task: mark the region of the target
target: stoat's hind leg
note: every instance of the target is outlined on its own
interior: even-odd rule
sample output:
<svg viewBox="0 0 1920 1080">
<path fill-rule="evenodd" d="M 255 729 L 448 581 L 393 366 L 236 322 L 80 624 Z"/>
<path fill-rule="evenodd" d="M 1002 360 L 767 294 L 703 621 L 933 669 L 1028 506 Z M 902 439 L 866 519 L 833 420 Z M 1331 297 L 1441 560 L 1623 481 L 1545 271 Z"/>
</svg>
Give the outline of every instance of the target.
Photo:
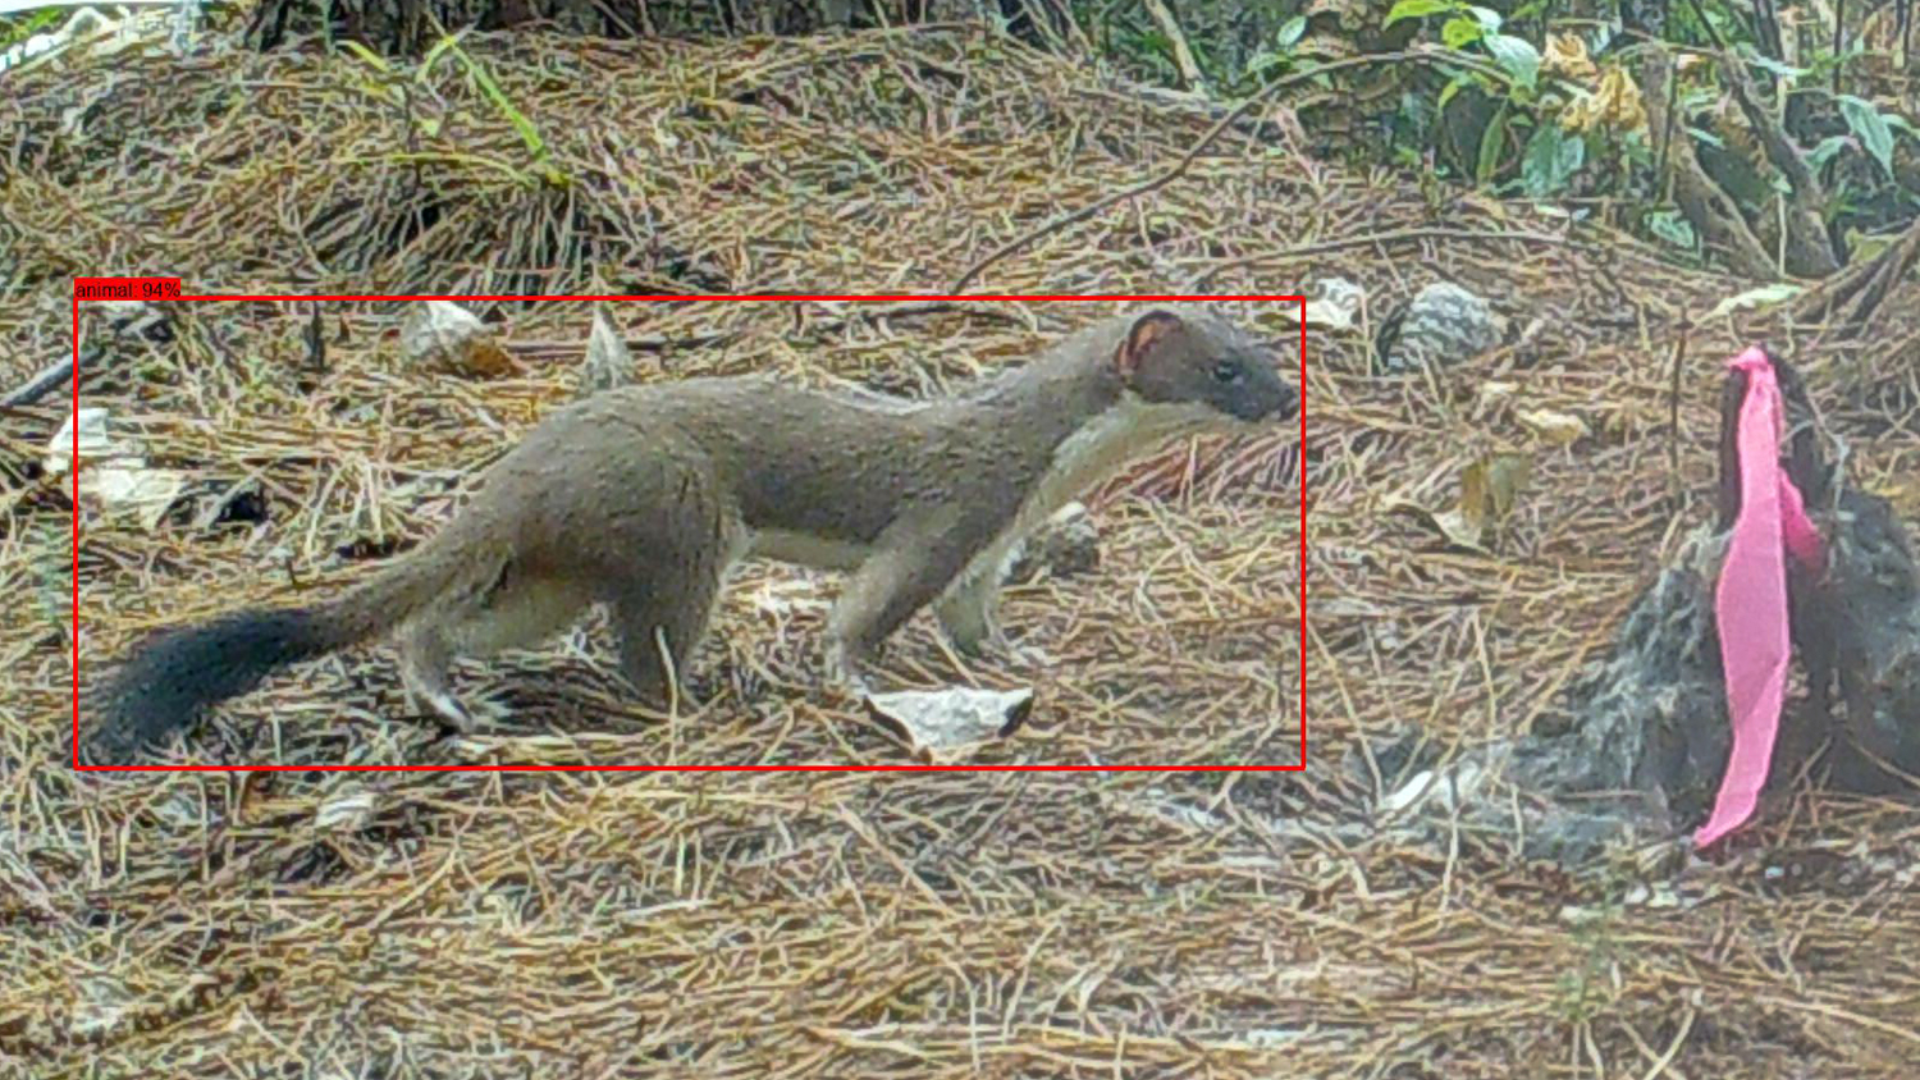
<svg viewBox="0 0 1920 1080">
<path fill-rule="evenodd" d="M 403 680 L 412 692 L 463 735 L 479 728 L 473 708 L 461 702 L 451 689 L 447 671 L 454 656 L 486 658 L 500 651 L 539 645 L 578 620 L 588 603 L 586 592 L 567 581 L 523 574 L 511 563 L 496 576 L 490 586 L 471 599 L 456 600 L 415 620 L 400 635 Z M 507 711 L 493 702 L 481 701 L 479 709 L 491 719 L 502 719 Z"/>
<path fill-rule="evenodd" d="M 421 624 L 407 628 L 398 638 L 397 643 L 401 656 L 401 677 L 408 692 L 462 734 L 472 734 L 478 726 L 472 715 L 453 693 L 448 677 L 452 654 L 441 628 L 435 624 Z"/>
</svg>

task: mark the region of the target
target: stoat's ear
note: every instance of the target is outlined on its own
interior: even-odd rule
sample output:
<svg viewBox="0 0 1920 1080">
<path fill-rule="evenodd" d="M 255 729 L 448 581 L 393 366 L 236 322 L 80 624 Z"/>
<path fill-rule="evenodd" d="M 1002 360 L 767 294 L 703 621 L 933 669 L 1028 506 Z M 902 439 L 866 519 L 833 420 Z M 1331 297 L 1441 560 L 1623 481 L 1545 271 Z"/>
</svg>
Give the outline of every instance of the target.
<svg viewBox="0 0 1920 1080">
<path fill-rule="evenodd" d="M 1124 380 L 1130 381 L 1153 350 L 1182 329 L 1185 325 L 1179 316 L 1163 309 L 1154 309 L 1143 314 L 1134 320 L 1125 339 L 1116 351 L 1114 358 L 1115 368 Z"/>
</svg>

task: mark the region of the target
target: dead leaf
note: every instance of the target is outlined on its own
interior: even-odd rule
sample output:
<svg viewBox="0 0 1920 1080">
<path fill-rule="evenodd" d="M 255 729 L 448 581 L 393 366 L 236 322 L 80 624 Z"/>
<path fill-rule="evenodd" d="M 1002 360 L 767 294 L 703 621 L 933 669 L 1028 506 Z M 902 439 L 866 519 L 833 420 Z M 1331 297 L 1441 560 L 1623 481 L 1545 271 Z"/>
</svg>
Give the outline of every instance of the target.
<svg viewBox="0 0 1920 1080">
<path fill-rule="evenodd" d="M 1452 545 L 1487 552 L 1489 540 L 1513 509 L 1530 478 L 1531 458 L 1519 453 L 1496 453 L 1473 462 L 1461 474 L 1459 502 L 1453 509 L 1435 512 L 1411 505 L 1399 507 L 1421 516 Z"/>
<path fill-rule="evenodd" d="M 930 764 L 948 762 L 964 756 L 964 751 L 988 740 L 1009 738 L 1029 717 L 1034 697 L 1032 688 L 1004 692 L 951 687 L 934 691 L 909 691 L 867 695 L 865 702 L 871 716 L 907 742 L 914 756 Z"/>
<path fill-rule="evenodd" d="M 1350 281 L 1340 278 L 1329 278 L 1318 281 L 1301 309 L 1301 317 L 1307 325 L 1339 330 L 1348 329 L 1353 325 L 1365 296 L 1364 289 Z"/>
<path fill-rule="evenodd" d="M 1464 548 L 1481 549 L 1485 526 L 1484 515 L 1476 510 L 1485 504 L 1464 502 L 1458 508 L 1429 515 L 1431 522 L 1451 544 Z"/>
<path fill-rule="evenodd" d="M 1585 421 L 1575 415 L 1542 409 L 1516 413 L 1515 419 L 1534 434 L 1552 445 L 1568 445 L 1589 434 L 1589 429 Z"/>
<path fill-rule="evenodd" d="M 1493 523 L 1503 524 L 1518 502 L 1520 492 L 1528 485 L 1531 475 L 1531 458 L 1524 454 L 1512 453 L 1500 453 L 1486 460 L 1486 490 L 1492 504 Z"/>
<path fill-rule="evenodd" d="M 1377 806 L 1383 817 L 1392 817 L 1431 803 L 1442 813 L 1452 813 L 1469 803 L 1478 792 L 1485 777 L 1481 767 L 1469 762 L 1462 762 L 1441 774 L 1424 769 L 1394 791 L 1384 795 Z"/>
<path fill-rule="evenodd" d="M 1734 311 L 1753 308 L 1763 309 L 1784 303 L 1800 295 L 1804 290 L 1801 286 L 1785 283 L 1779 283 L 1752 288 L 1724 299 L 1706 315 L 1705 319 L 1716 319 L 1729 315 Z"/>
<path fill-rule="evenodd" d="M 409 360 L 463 375 L 486 378 L 515 374 L 519 367 L 498 342 L 489 328 L 477 317 L 453 302 L 442 300 L 427 300 L 412 310 L 401 329 L 402 350 Z"/>
<path fill-rule="evenodd" d="M 76 438 L 82 464 L 125 455 L 126 451 L 112 443 L 107 431 L 109 410 L 99 407 L 83 407 L 75 413 L 70 413 L 68 419 L 45 447 L 43 465 L 46 473 L 52 476 L 64 475 L 72 466 Z"/>
<path fill-rule="evenodd" d="M 1517 396 L 1519 389 L 1518 384 L 1494 380 L 1481 383 L 1476 393 L 1472 414 L 1478 420 L 1484 420 L 1498 412 L 1501 408 Z"/>
<path fill-rule="evenodd" d="M 624 339 L 612 323 L 603 306 L 596 304 L 578 392 L 580 398 L 633 382 L 633 359 Z"/>
<path fill-rule="evenodd" d="M 143 530 L 152 532 L 185 489 L 186 477 L 178 472 L 135 465 L 131 467 L 105 467 L 82 474 L 81 495 L 92 494 L 98 498 L 104 510 L 112 514 L 130 516 L 136 520 Z"/>
<path fill-rule="evenodd" d="M 1589 56 L 1584 42 L 1575 34 L 1567 33 L 1550 36 L 1542 57 L 1541 72 L 1549 74 L 1558 73 L 1573 79 L 1584 81 L 1595 77 L 1597 69 Z"/>
<path fill-rule="evenodd" d="M 186 475 L 172 470 L 149 468 L 133 446 L 116 443 L 109 433 L 109 411 L 102 407 L 86 407 L 73 414 L 44 448 L 43 465 L 48 477 L 56 480 L 71 471 L 76 438 L 81 462 L 78 490 L 82 503 L 95 503 L 104 514 L 113 517 L 132 517 L 146 532 L 155 529 L 185 488 Z"/>
<path fill-rule="evenodd" d="M 1647 124 L 1647 113 L 1638 87 L 1623 68 L 1607 68 L 1593 92 L 1582 94 L 1560 114 L 1559 122 L 1564 130 L 1579 132 L 1602 128 L 1623 132 L 1643 131 Z"/>
</svg>

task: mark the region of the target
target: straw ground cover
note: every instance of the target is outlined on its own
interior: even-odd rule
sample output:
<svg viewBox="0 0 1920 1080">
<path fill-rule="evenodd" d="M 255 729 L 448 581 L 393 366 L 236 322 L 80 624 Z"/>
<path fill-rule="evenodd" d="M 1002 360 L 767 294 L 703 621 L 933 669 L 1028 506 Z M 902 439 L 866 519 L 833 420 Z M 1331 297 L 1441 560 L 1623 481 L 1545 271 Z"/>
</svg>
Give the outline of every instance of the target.
<svg viewBox="0 0 1920 1080">
<path fill-rule="evenodd" d="M 61 764 L 69 670 L 67 505 L 34 465 L 65 414 L 54 401 L 0 415 L 9 488 L 0 569 L 15 616 L 0 628 L 0 1069 L 17 1076 L 1079 1076 L 1905 1076 L 1920 1053 L 1916 817 L 1907 806 L 1790 791 L 1725 865 L 1557 867 L 1518 860 L 1509 837 L 1396 828 L 1362 746 L 1414 729 L 1461 748 L 1563 718 L 1557 697 L 1682 530 L 1709 511 L 1717 361 L 1753 332 L 1792 344 L 1858 479 L 1920 515 L 1912 380 L 1920 345 L 1911 285 L 1873 336 L 1721 319 L 1686 331 L 1676 442 L 1666 400 L 1681 326 L 1742 286 L 1561 225 L 1526 207 L 1469 198 L 1447 204 L 1292 153 L 1272 125 L 1229 128 L 1175 183 L 1010 253 L 971 286 L 990 293 L 1296 292 L 1338 274 L 1391 298 L 1442 275 L 1472 286 L 1536 332 L 1526 342 L 1433 380 L 1369 380 L 1362 335 L 1315 332 L 1309 344 L 1309 633 L 1298 641 L 1299 488 L 1292 436 L 1176 446 L 1098 499 L 1099 570 L 1011 589 L 1006 620 L 1050 665 L 960 668 L 921 619 L 894 644 L 885 669 L 897 684 L 1039 685 L 1035 718 L 985 763 L 1290 763 L 1303 654 L 1311 745 L 1305 774 L 222 773 L 79 776 Z M 298 55 L 134 60 L 118 71 L 36 72 L 2 102 L 5 386 L 19 385 L 65 350 L 70 274 L 177 274 L 202 293 L 938 292 L 1006 240 L 1171 166 L 1212 124 L 978 34 L 946 32 L 700 46 L 468 40 L 511 112 L 443 55 L 431 71 Z M 157 622 L 335 588 L 444 520 L 470 474 L 571 393 L 588 312 L 575 304 L 482 305 L 514 345 L 519 373 L 485 380 L 409 366 L 398 350 L 398 306 L 344 301 L 322 309 L 325 366 L 310 367 L 304 303 L 182 304 L 164 341 L 122 340 L 91 312 L 85 393 L 155 465 L 187 472 L 191 498 L 156 529 L 99 521 L 87 528 L 79 572 L 83 677 Z M 386 652 L 362 649 L 279 676 L 194 739 L 197 759 L 376 764 L 899 764 L 900 748 L 814 691 L 819 621 L 832 579 L 754 566 L 730 592 L 703 663 L 714 704 L 666 724 L 624 704 L 595 627 L 544 650 L 460 670 L 461 688 L 511 703 L 520 727 L 455 744 L 408 714 Z M 874 323 L 828 305 L 671 303 L 616 306 L 647 378 L 751 370 L 933 394 L 1110 305 L 985 302 Z M 1398 501 L 1444 508 L 1465 465 L 1494 447 L 1530 453 L 1534 477 L 1495 554 L 1447 552 Z M 1530 436 L 1518 410 L 1577 414 L 1592 434 L 1565 447 Z M 1280 335 L 1285 312 L 1238 306 Z"/>
</svg>

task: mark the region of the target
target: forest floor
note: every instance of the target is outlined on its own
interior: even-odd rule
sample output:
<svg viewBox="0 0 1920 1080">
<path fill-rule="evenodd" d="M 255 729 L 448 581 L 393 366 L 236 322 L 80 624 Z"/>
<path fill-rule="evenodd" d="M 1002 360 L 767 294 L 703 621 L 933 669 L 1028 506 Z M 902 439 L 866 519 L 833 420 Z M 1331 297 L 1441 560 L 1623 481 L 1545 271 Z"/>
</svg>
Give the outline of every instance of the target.
<svg viewBox="0 0 1920 1080">
<path fill-rule="evenodd" d="M 1008 588 L 1004 619 L 1049 665 L 959 665 L 922 617 L 896 639 L 881 670 L 893 686 L 1035 686 L 1032 719 L 969 764 L 1145 767 L 1133 772 L 198 771 L 77 774 L 66 762 L 75 646 L 71 504 L 39 462 L 68 413 L 60 394 L 0 415 L 0 578 L 15 610 L 0 639 L 0 1076 L 83 1077 L 847 1076 L 1910 1077 L 1920 1054 L 1920 815 L 1905 804 L 1790 791 L 1721 856 L 1654 873 L 1629 851 L 1597 868 L 1525 862 L 1504 839 L 1454 829 L 1438 846 L 1393 826 L 1362 748 L 1413 729 L 1460 748 L 1563 719 L 1560 696 L 1682 533 L 1710 514 L 1720 365 L 1757 335 L 1790 346 L 1857 481 L 1920 522 L 1920 288 L 1908 285 L 1871 338 L 1708 311 L 1746 286 L 1533 207 L 1345 172 L 1253 123 L 1226 128 L 1172 183 L 1014 249 L 967 283 L 975 295 L 1300 294 L 1335 276 L 1365 287 L 1374 312 L 1441 277 L 1474 288 L 1532 335 L 1433 379 L 1370 377 L 1368 326 L 1308 334 L 1304 470 L 1295 432 L 1176 445 L 1091 501 L 1099 568 Z M 1214 126 L 1213 112 L 1139 97 L 984 35 L 948 31 L 706 45 L 472 39 L 429 71 L 311 55 L 160 57 L 14 76 L 0 107 L 0 261 L 14 265 L 0 317 L 0 393 L 68 353 L 71 276 L 177 275 L 192 295 L 946 293 L 988 253 L 1066 212 L 1167 172 Z M 444 521 L 473 473 L 574 392 L 591 310 L 582 302 L 473 303 L 510 347 L 516 370 L 485 378 L 409 364 L 396 335 L 406 304 L 344 299 L 320 307 L 325 366 L 312 367 L 304 300 L 180 302 L 162 334 L 119 337 L 89 304 L 83 396 L 152 467 L 185 474 L 184 499 L 157 522 L 85 514 L 77 583 L 82 691 L 124 647 L 165 621 L 330 593 Z M 599 628 L 457 673 L 461 689 L 512 706 L 514 727 L 452 740 L 411 712 L 385 648 L 358 649 L 275 676 L 185 744 L 198 764 L 416 766 L 911 765 L 890 736 L 817 690 L 818 637 L 833 578 L 756 564 L 730 590 L 700 667 L 714 699 L 669 723 L 625 703 Z M 616 302 L 645 380 L 748 370 L 924 395 L 1021 356 L 1114 303 L 985 300 L 872 320 L 853 302 Z M 1527 454 L 1532 478 L 1493 552 L 1451 550 L 1406 504 L 1450 508 L 1464 467 L 1494 450 Z M 1211 300 L 1284 341 L 1299 337 L 1291 303 Z M 1588 434 L 1560 445 L 1520 415 L 1578 416 Z M 1299 763 L 1305 674 L 1305 771 L 1197 772 L 1194 767 Z M 512 109 L 490 97 L 462 63 L 483 67 Z"/>
</svg>

